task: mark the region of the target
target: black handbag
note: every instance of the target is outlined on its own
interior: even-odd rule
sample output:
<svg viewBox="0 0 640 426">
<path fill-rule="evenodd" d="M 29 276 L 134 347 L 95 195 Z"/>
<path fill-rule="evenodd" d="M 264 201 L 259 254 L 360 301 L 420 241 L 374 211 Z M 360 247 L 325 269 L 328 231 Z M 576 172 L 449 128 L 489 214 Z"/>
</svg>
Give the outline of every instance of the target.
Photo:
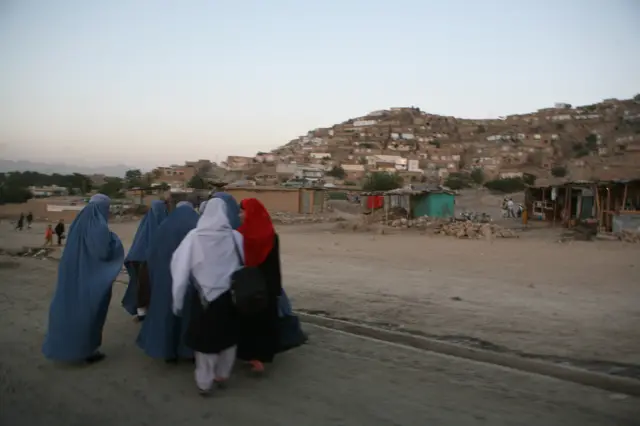
<svg viewBox="0 0 640 426">
<path fill-rule="evenodd" d="M 244 266 L 243 259 L 234 237 L 234 247 L 240 263 L 243 266 L 232 274 L 231 281 L 231 293 L 233 302 L 240 314 L 247 315 L 252 315 L 262 312 L 268 308 L 268 294 L 266 282 L 262 273 L 257 267 Z"/>
</svg>

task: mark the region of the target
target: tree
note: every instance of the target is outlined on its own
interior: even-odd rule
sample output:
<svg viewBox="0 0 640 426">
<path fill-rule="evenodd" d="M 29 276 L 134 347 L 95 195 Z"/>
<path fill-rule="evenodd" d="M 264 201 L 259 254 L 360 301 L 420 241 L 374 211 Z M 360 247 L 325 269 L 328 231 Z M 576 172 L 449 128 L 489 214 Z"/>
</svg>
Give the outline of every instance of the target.
<svg viewBox="0 0 640 426">
<path fill-rule="evenodd" d="M 485 178 L 483 170 L 480 168 L 476 168 L 470 173 L 470 177 L 473 182 L 480 185 L 484 183 Z"/>
<path fill-rule="evenodd" d="M 598 139 L 599 139 L 597 135 L 592 133 L 585 138 L 586 144 L 586 148 L 591 151 L 596 150 L 598 145 Z"/>
<path fill-rule="evenodd" d="M 74 173 L 69 175 L 54 174 L 50 175 L 29 171 L 23 172 L 11 172 L 1 174 L 0 182 L 3 182 L 14 187 L 27 188 L 31 186 L 55 186 L 67 188 L 75 188 L 84 193 L 89 192 L 92 187 L 91 179 L 84 175 L 78 173 Z"/>
<path fill-rule="evenodd" d="M 11 203 L 18 203 L 16 204 L 24 203 L 32 197 L 32 193 L 27 189 L 22 187 L 16 186 L 8 185 L 3 182 L 0 182 L 0 204 Z"/>
<path fill-rule="evenodd" d="M 523 191 L 526 187 L 525 183 L 523 179 L 519 177 L 511 178 L 498 179 L 486 182 L 484 186 L 489 189 L 495 191 L 505 193 L 511 193 Z"/>
<path fill-rule="evenodd" d="M 469 174 L 463 173 L 458 173 L 454 172 L 449 174 L 444 183 L 444 186 L 454 190 L 459 190 L 471 187 L 472 180 Z"/>
<path fill-rule="evenodd" d="M 191 178 L 187 184 L 189 188 L 197 189 L 202 190 L 200 189 L 205 189 L 207 188 L 207 184 L 203 178 L 200 175 L 196 174 Z"/>
<path fill-rule="evenodd" d="M 375 172 L 368 176 L 363 187 L 364 191 L 387 191 L 392 190 L 398 188 L 402 186 L 402 179 L 397 174 L 393 174 L 385 172 Z"/>
<path fill-rule="evenodd" d="M 640 102 L 640 94 L 636 94 L 633 98 L 634 101 L 636 102 Z"/>
<path fill-rule="evenodd" d="M 140 169 L 130 169 L 132 170 L 127 170 L 125 174 L 125 178 L 126 184 L 128 188 L 139 187 L 143 185 L 143 175 Z"/>
<path fill-rule="evenodd" d="M 121 198 L 123 195 L 124 184 L 123 179 L 119 178 L 106 178 L 104 184 L 99 188 L 99 192 L 104 194 L 112 198 Z"/>
<path fill-rule="evenodd" d="M 333 168 L 328 172 L 327 173 L 328 176 L 330 176 L 334 177 L 338 179 L 343 179 L 346 175 L 346 173 L 344 169 L 340 166 L 333 166 Z"/>
<path fill-rule="evenodd" d="M 551 170 L 551 172 L 552 176 L 557 177 L 564 177 L 567 175 L 567 171 L 565 167 L 563 166 L 554 166 Z"/>
<path fill-rule="evenodd" d="M 535 182 L 537 178 L 535 175 L 527 173 L 526 172 L 523 176 L 523 180 L 525 184 L 532 186 L 535 185 Z"/>
</svg>

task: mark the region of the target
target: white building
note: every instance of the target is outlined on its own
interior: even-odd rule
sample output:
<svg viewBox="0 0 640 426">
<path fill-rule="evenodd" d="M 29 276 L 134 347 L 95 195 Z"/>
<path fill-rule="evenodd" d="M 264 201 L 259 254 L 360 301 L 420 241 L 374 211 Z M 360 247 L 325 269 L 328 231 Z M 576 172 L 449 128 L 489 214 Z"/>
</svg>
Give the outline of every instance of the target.
<svg viewBox="0 0 640 426">
<path fill-rule="evenodd" d="M 377 124 L 377 120 L 358 120 L 353 122 L 353 126 L 355 127 L 359 127 L 370 126 Z"/>
</svg>

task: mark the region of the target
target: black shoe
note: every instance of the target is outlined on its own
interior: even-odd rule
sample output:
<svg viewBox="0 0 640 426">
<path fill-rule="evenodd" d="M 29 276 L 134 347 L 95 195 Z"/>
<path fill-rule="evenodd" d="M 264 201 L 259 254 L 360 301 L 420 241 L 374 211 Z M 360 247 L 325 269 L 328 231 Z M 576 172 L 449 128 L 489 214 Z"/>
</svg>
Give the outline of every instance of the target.
<svg viewBox="0 0 640 426">
<path fill-rule="evenodd" d="M 170 358 L 165 360 L 165 363 L 175 365 L 179 364 L 178 363 L 178 358 Z"/>
<path fill-rule="evenodd" d="M 103 360 L 106 356 L 104 353 L 97 351 L 95 353 L 85 359 L 86 363 L 93 364 Z"/>
</svg>

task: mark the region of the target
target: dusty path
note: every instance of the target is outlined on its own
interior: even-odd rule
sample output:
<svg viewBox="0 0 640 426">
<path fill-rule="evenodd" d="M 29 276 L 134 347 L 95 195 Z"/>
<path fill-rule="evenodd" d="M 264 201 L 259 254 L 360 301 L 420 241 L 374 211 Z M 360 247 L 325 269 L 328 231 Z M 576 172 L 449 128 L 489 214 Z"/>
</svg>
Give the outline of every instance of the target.
<svg viewBox="0 0 640 426">
<path fill-rule="evenodd" d="M 615 362 L 640 365 L 640 281 L 637 276 L 640 265 L 640 245 L 627 245 L 616 242 L 577 242 L 559 245 L 552 239 L 542 239 L 529 236 L 520 240 L 470 241 L 441 237 L 414 235 L 380 235 L 331 232 L 331 225 L 313 226 L 280 226 L 285 285 L 297 309 L 386 326 L 469 344 L 546 356 L 590 361 L 597 360 L 607 361 L 599 370 L 609 372 L 620 371 Z M 38 230 L 22 234 L 10 231 L 6 226 L 0 229 L 0 247 L 40 244 L 42 233 Z M 127 246 L 131 242 L 135 228 L 134 222 L 112 225 Z"/>
<path fill-rule="evenodd" d="M 374 236 L 367 234 L 338 234 L 284 230 L 282 242 L 287 287 L 298 308 L 327 312 L 333 316 L 345 317 L 372 323 L 388 323 L 431 335 L 471 337 L 520 351 L 585 359 L 599 359 L 640 364 L 640 304 L 640 282 L 638 278 L 640 247 L 613 243 L 573 243 L 569 245 L 537 240 L 463 241 L 455 239 L 410 235 Z"/>
<path fill-rule="evenodd" d="M 279 357 L 268 376 L 260 380 L 248 377 L 239 368 L 230 389 L 208 400 L 195 395 L 190 365 L 171 367 L 149 360 L 135 347 L 134 340 L 138 328 L 118 305 L 125 287 L 116 286 L 104 338 L 108 358 L 102 363 L 89 367 L 65 367 L 46 362 L 40 353 L 48 307 L 53 287 L 56 263 L 50 261 L 2 258 L 0 272 L 0 424 L 4 426 L 147 425 L 209 425 L 213 424 L 254 425 L 427 425 L 525 425 L 568 426 L 639 425 L 640 409 L 637 400 L 551 379 L 431 354 L 310 327 L 312 340 L 309 345 Z"/>
</svg>

